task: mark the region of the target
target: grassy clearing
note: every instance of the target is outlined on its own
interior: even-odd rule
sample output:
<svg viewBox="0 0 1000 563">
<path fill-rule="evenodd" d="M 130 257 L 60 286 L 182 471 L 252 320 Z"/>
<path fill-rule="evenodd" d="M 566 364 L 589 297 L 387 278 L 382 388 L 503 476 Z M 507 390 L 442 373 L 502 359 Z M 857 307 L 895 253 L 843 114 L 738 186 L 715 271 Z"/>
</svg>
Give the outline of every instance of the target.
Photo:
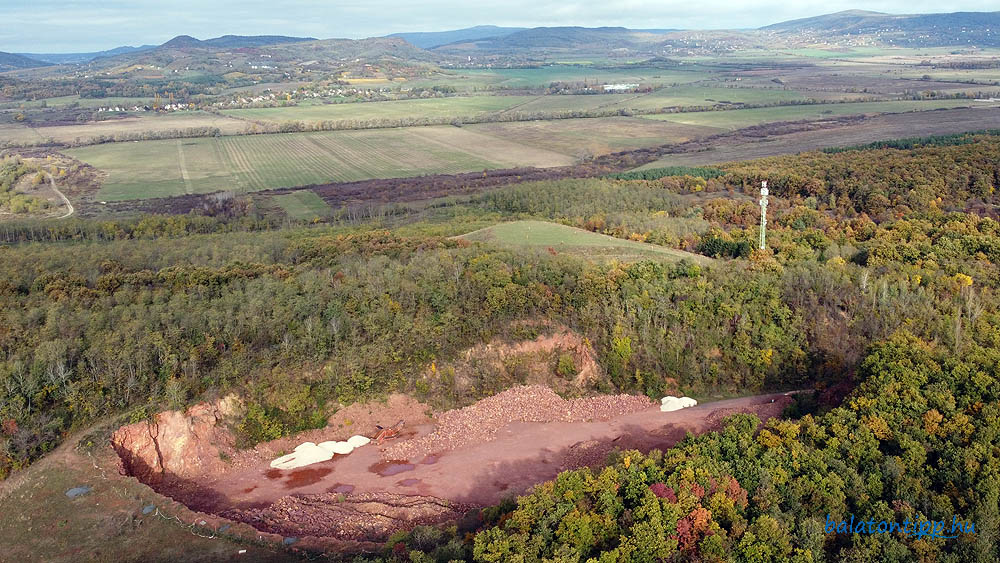
<svg viewBox="0 0 1000 563">
<path fill-rule="evenodd" d="M 673 261 L 688 258 L 700 264 L 712 263 L 712 259 L 699 255 L 683 251 L 650 244 L 620 239 L 601 234 L 554 223 L 542 221 L 525 220 L 502 223 L 463 235 L 459 238 L 473 241 L 494 243 L 505 246 L 528 248 L 544 248 L 559 253 L 577 254 L 592 259 L 631 261 L 645 259 L 662 259 Z"/>
<path fill-rule="evenodd" d="M 517 166 L 555 166 L 573 163 L 571 157 L 522 145 L 461 128 L 443 126 L 414 128 L 261 135 L 105 144 L 67 150 L 67 154 L 108 172 L 108 178 L 98 194 L 98 199 L 108 201 L 170 196 L 226 190 L 255 190 L 377 178 L 405 177 L 436 173 L 456 173 Z"/>
<path fill-rule="evenodd" d="M 602 154 L 670 143 L 677 143 L 721 132 L 722 129 L 634 118 L 615 117 L 611 118 L 580 119 L 477 124 L 463 127 L 508 140 L 576 157 Z"/>
<path fill-rule="evenodd" d="M 317 194 L 309 190 L 300 190 L 293 193 L 274 197 L 275 201 L 288 216 L 294 219 L 303 220 L 311 220 L 317 218 L 321 218 L 329 214 L 330 208 L 327 203 L 320 198 Z"/>
<path fill-rule="evenodd" d="M 73 452 L 56 452 L 0 485 L 0 510 L 5 516 L 0 529 L 1 560 L 6 561 L 78 562 L 83 561 L 219 561 L 239 558 L 256 561 L 294 561 L 299 559 L 277 547 L 270 549 L 221 537 L 198 537 L 186 527 L 194 518 L 170 500 L 160 496 L 134 479 L 121 477 L 112 469 L 94 467 L 89 457 Z M 73 499 L 66 497 L 66 491 L 76 486 L 91 486 L 93 491 Z M 207 523 L 196 531 L 203 536 L 210 536 L 216 524 Z M 154 505 L 164 516 L 154 511 L 143 515 L 143 507 Z M 240 532 L 254 538 L 253 531 L 241 525 Z M 180 514 L 186 520 L 183 524 L 167 517 Z M 239 550 L 247 550 L 241 557 Z"/>
<path fill-rule="evenodd" d="M 968 107 L 975 104 L 969 100 L 930 100 L 926 101 L 896 101 L 787 106 L 767 108 L 674 114 L 662 114 L 642 116 L 646 119 L 731 130 L 772 122 L 822 119 L 831 117 L 880 113 L 897 113 L 938 109 Z"/>
</svg>

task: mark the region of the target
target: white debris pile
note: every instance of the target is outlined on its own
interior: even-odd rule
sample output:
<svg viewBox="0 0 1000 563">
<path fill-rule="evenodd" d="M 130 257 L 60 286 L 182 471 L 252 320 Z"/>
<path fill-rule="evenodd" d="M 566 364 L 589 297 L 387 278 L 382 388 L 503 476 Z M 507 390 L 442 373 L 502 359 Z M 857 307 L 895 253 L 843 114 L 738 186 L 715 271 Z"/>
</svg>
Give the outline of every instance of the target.
<svg viewBox="0 0 1000 563">
<path fill-rule="evenodd" d="M 690 407 L 697 405 L 697 401 L 689 397 L 682 397 L 666 396 L 661 399 L 661 404 L 660 408 L 661 412 L 669 412 L 679 410 L 683 408 Z"/>
<path fill-rule="evenodd" d="M 356 435 L 345 441 L 328 441 L 317 444 L 310 442 L 305 442 L 296 447 L 292 453 L 279 457 L 270 463 L 270 468 L 289 470 L 329 460 L 335 455 L 345 455 L 351 453 L 355 448 L 363 446 L 369 443 L 370 439 L 364 436 Z"/>
</svg>

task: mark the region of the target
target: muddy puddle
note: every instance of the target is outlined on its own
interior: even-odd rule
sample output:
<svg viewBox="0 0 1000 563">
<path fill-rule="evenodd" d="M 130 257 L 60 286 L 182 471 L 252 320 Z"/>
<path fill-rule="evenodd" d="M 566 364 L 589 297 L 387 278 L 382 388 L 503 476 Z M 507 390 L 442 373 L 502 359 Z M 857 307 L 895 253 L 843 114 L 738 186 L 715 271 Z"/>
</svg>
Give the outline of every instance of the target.
<svg viewBox="0 0 1000 563">
<path fill-rule="evenodd" d="M 381 476 L 385 477 L 394 475 L 415 469 L 415 465 L 405 460 L 389 460 L 376 463 L 370 466 L 368 470 Z"/>
</svg>

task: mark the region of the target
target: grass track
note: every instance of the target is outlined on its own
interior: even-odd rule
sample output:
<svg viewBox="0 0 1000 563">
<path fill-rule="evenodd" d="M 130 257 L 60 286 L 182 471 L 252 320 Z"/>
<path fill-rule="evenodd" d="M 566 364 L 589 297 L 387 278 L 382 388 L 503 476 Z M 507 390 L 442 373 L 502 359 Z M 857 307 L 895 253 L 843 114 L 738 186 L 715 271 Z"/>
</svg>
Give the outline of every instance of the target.
<svg viewBox="0 0 1000 563">
<path fill-rule="evenodd" d="M 459 237 L 471 241 L 490 242 L 506 246 L 526 248 L 549 248 L 556 252 L 575 254 L 594 259 L 629 261 L 645 259 L 664 259 L 670 261 L 675 261 L 687 258 L 703 265 L 713 262 L 710 258 L 688 252 L 640 242 L 620 239 L 560 224 L 542 221 L 525 220 L 502 223 L 466 234 Z"/>
<path fill-rule="evenodd" d="M 329 205 L 325 202 L 315 193 L 309 190 L 299 190 L 292 193 L 274 197 L 274 200 L 288 216 L 294 219 L 305 220 L 311 220 L 318 217 L 321 218 L 327 215 L 330 211 Z"/>
</svg>

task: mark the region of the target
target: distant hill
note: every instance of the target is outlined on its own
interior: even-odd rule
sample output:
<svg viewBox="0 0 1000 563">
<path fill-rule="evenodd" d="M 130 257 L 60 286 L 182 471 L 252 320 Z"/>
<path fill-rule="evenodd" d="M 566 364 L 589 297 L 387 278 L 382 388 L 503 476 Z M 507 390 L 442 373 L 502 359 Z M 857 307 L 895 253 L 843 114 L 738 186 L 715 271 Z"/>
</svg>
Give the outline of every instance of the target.
<svg viewBox="0 0 1000 563">
<path fill-rule="evenodd" d="M 830 37 L 850 35 L 857 36 L 871 36 L 887 44 L 918 47 L 971 45 L 982 46 L 1000 46 L 1000 12 L 964 12 L 929 14 L 897 15 L 858 10 L 852 10 L 826 15 L 783 22 L 761 28 L 762 30 L 787 34 L 804 33 Z"/>
<path fill-rule="evenodd" d="M 621 27 L 604 27 L 596 28 L 574 27 L 538 27 L 515 32 L 504 36 L 452 43 L 438 47 L 434 50 L 455 51 L 473 49 L 490 52 L 505 52 L 521 50 L 542 49 L 607 49 L 630 48 L 649 43 L 650 32 L 633 30 Z"/>
<path fill-rule="evenodd" d="M 250 36 L 225 35 L 220 37 L 204 40 L 200 40 L 187 35 L 180 35 L 162 44 L 158 48 L 236 48 L 259 47 L 271 45 L 312 41 L 316 38 L 266 35 Z"/>
<path fill-rule="evenodd" d="M 110 76 L 150 77 L 158 80 L 170 74 L 193 71 L 199 73 L 204 81 L 218 80 L 228 73 L 275 75 L 274 79 L 287 73 L 333 72 L 350 71 L 357 75 L 376 77 L 384 70 L 382 63 L 390 63 L 391 67 L 431 67 L 448 56 L 433 53 L 412 45 L 399 37 L 368 38 L 359 40 L 343 39 L 317 40 L 268 36 L 255 36 L 251 37 L 227 36 L 203 41 L 189 36 L 178 36 L 154 49 L 99 58 L 88 63 L 88 69 L 94 72 L 103 72 Z"/>
<path fill-rule="evenodd" d="M 40 61 L 55 64 L 81 64 L 89 62 L 97 58 L 112 56 L 128 53 L 142 52 L 157 47 L 156 45 L 143 45 L 139 47 L 123 46 L 103 51 L 84 53 L 47 53 L 43 54 L 29 53 L 19 53 L 20 55 Z"/>
<path fill-rule="evenodd" d="M 765 30 L 787 32 L 810 31 L 843 32 L 863 26 L 887 17 L 896 17 L 885 13 L 860 10 L 849 10 L 840 12 L 812 17 L 786 21 L 766 26 L 760 29 Z"/>
<path fill-rule="evenodd" d="M 408 32 L 391 34 L 385 37 L 396 37 L 401 38 L 411 44 L 424 49 L 429 49 L 435 47 L 452 43 L 472 40 L 503 37 L 528 28 L 502 27 L 487 25 L 482 25 L 473 27 L 455 30 L 436 32 Z"/>
<path fill-rule="evenodd" d="M 44 62 L 17 54 L 0 52 L 0 72 L 22 69 L 50 66 L 50 63 Z"/>
<path fill-rule="evenodd" d="M 294 43 L 270 47 L 268 51 L 277 57 L 279 53 L 297 60 L 316 59 L 322 61 L 334 61 L 346 59 L 358 59 L 369 62 L 389 59 L 400 62 L 421 63 L 430 63 L 441 58 L 441 56 L 413 45 L 399 37 L 377 37 L 357 40 L 347 39 L 333 39 L 319 40 L 306 43 Z"/>
</svg>

